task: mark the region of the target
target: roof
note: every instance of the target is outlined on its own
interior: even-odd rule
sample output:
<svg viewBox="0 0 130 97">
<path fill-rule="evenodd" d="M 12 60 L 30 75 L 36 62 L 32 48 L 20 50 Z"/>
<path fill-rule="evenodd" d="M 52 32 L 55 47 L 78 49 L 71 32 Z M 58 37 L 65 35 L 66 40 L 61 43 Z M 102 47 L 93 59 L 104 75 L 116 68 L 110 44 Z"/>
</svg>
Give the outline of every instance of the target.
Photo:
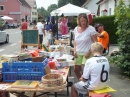
<svg viewBox="0 0 130 97">
<path fill-rule="evenodd" d="M 26 0 L 27 3 L 32 7 L 33 7 L 36 1 L 37 0 Z"/>
<path fill-rule="evenodd" d="M 19 0 L 22 4 L 28 7 L 32 7 L 24 0 Z"/>
<path fill-rule="evenodd" d="M 104 0 L 100 0 L 95 4 L 98 4 L 102 2 L 102 1 L 106 1 Z"/>
<path fill-rule="evenodd" d="M 87 0 L 81 7 L 83 7 L 88 4 L 91 0 Z"/>
</svg>

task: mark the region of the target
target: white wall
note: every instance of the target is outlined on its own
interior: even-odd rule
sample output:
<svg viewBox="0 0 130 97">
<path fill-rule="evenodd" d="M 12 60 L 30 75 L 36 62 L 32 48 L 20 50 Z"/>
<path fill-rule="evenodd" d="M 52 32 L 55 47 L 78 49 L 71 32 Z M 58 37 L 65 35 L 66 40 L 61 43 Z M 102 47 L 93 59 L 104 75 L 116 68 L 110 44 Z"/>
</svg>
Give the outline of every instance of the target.
<svg viewBox="0 0 130 97">
<path fill-rule="evenodd" d="M 91 0 L 88 4 L 83 7 L 91 11 L 91 13 L 95 13 L 93 14 L 97 15 L 98 5 L 96 3 L 100 0 Z"/>
<path fill-rule="evenodd" d="M 108 16 L 109 15 L 113 15 L 114 14 L 115 2 L 114 0 L 108 0 L 104 2 L 100 5 L 100 16 L 107 15 Z M 105 14 L 103 11 L 105 8 L 107 11 Z"/>
<path fill-rule="evenodd" d="M 103 10 L 106 9 L 107 9 L 107 13 L 105 15 L 107 15 L 107 16 L 110 15 L 114 15 L 115 1 L 116 0 L 108 0 L 104 1 L 101 5 L 100 3 L 100 16 L 102 16 L 105 14 L 103 14 Z M 129 0 L 124 0 L 124 2 L 127 6 L 129 4 Z M 117 0 L 117 6 L 118 4 L 120 0 Z"/>
</svg>

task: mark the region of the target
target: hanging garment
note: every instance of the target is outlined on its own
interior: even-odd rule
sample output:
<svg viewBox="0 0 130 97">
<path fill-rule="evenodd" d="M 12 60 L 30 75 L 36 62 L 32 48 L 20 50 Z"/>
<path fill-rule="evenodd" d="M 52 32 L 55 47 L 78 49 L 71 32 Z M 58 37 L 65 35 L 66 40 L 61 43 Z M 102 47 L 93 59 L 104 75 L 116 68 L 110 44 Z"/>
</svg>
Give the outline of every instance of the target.
<svg viewBox="0 0 130 97">
<path fill-rule="evenodd" d="M 68 34 L 68 24 L 67 26 L 68 22 L 68 19 L 64 18 L 62 21 L 62 35 Z"/>
</svg>

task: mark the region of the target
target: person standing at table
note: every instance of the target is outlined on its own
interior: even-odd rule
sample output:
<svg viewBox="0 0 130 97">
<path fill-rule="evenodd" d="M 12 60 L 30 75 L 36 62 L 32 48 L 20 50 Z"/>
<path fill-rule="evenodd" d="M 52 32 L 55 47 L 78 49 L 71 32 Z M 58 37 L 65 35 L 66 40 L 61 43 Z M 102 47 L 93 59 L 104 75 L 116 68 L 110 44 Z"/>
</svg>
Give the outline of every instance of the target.
<svg viewBox="0 0 130 97">
<path fill-rule="evenodd" d="M 22 23 L 20 27 L 21 32 L 22 30 L 21 34 L 23 34 L 23 30 L 27 30 L 28 29 L 28 25 L 26 21 L 25 23 L 25 19 L 23 18 L 21 19 Z M 25 45 L 21 48 L 26 48 L 27 50 L 27 46 Z"/>
<path fill-rule="evenodd" d="M 58 21 L 58 37 L 61 37 L 62 35 L 62 21 L 61 23 L 62 19 L 63 18 L 59 18 Z"/>
<path fill-rule="evenodd" d="M 90 49 L 91 45 L 93 42 L 97 42 L 97 38 L 95 28 L 89 25 L 89 23 L 87 15 L 85 13 L 81 13 L 81 15 L 80 13 L 77 19 L 78 26 L 76 28 L 75 26 L 74 33 L 74 50 L 75 64 L 74 71 L 76 75 L 77 78 L 79 79 L 81 76 L 82 68 L 83 68 L 86 61 L 90 56 L 90 52 L 91 54 Z"/>
<path fill-rule="evenodd" d="M 44 23 L 46 22 L 44 20 L 40 20 L 42 21 L 38 23 L 37 24 L 36 26 L 39 32 L 39 40 L 40 44 L 38 48 L 38 49 L 42 49 L 43 36 L 44 35 L 45 36 Z"/>
<path fill-rule="evenodd" d="M 35 20 L 33 20 L 33 28 L 31 29 L 37 29 L 36 24 L 37 26 L 37 21 Z"/>
</svg>

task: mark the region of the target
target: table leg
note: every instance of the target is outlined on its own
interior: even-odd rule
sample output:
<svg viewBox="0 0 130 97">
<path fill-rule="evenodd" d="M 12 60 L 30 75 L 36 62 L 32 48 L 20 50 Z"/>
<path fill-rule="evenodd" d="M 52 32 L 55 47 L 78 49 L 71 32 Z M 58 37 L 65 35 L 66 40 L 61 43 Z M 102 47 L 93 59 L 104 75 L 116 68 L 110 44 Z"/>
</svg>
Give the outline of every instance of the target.
<svg viewBox="0 0 130 97">
<path fill-rule="evenodd" d="M 10 93 L 9 95 L 9 92 L 5 92 L 5 97 L 9 97 Z"/>
<path fill-rule="evenodd" d="M 32 97 L 35 97 L 36 96 L 36 92 L 33 92 L 33 93 Z"/>
<path fill-rule="evenodd" d="M 70 71 L 69 72 L 71 77 L 71 65 L 70 67 Z"/>
<path fill-rule="evenodd" d="M 55 92 L 55 97 L 57 97 L 57 92 Z"/>
<path fill-rule="evenodd" d="M 67 77 L 67 97 L 69 94 L 69 90 L 68 79 L 68 75 Z"/>
</svg>

